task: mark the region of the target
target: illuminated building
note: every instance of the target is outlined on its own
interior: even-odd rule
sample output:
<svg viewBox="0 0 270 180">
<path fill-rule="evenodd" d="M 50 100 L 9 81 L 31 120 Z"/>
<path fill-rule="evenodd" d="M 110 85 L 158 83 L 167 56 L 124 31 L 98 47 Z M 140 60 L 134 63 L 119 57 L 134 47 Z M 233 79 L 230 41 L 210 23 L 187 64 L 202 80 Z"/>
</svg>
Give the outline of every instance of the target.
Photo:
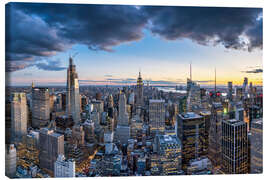
<svg viewBox="0 0 270 180">
<path fill-rule="evenodd" d="M 66 112 L 68 116 L 72 116 L 75 123 L 76 124 L 77 124 L 81 121 L 80 116 L 80 99 L 79 88 L 78 75 L 76 71 L 76 65 L 73 64 L 73 60 L 71 56 L 69 59 L 69 66 L 67 70 L 67 82 L 66 89 L 67 93 L 66 98 Z"/>
<path fill-rule="evenodd" d="M 208 154 L 208 158 L 210 159 L 212 164 L 214 168 L 219 167 L 221 163 L 221 133 L 222 129 L 221 125 L 223 118 L 223 107 L 221 103 L 212 103 L 211 112 L 210 122 L 209 139 Z"/>
<path fill-rule="evenodd" d="M 205 136 L 204 141 L 204 145 L 205 151 L 204 149 L 204 154 L 207 154 L 208 152 L 209 142 L 209 138 L 210 124 L 211 112 L 209 111 L 202 111 L 198 114 L 203 117 L 204 121 L 205 129 L 204 134 Z"/>
<path fill-rule="evenodd" d="M 205 153 L 205 129 L 204 118 L 201 116 L 197 114 L 192 112 L 187 112 L 189 113 L 179 114 L 177 118 L 177 125 L 176 123 L 177 129 L 177 135 L 180 140 L 182 144 L 182 153 L 183 157 L 182 158 L 182 162 L 183 170 L 187 170 L 186 169 L 191 159 L 195 159 L 199 157 Z"/>
<path fill-rule="evenodd" d="M 44 128 L 40 130 L 39 139 L 39 151 L 40 149 L 39 156 L 39 166 L 42 168 L 44 168 L 53 172 L 54 170 L 54 163 L 58 157 L 59 154 L 64 154 L 64 135 L 59 135 L 61 134 L 56 133 L 52 130 L 46 129 L 48 128 Z"/>
<path fill-rule="evenodd" d="M 50 111 L 51 113 L 54 109 L 54 105 L 56 100 L 56 96 L 54 94 L 50 94 L 49 99 L 50 104 L 49 102 L 50 106 Z"/>
<path fill-rule="evenodd" d="M 163 134 L 165 130 L 165 101 L 163 100 L 154 99 L 150 99 L 149 102 L 149 118 L 150 132 L 152 135 L 159 134 Z"/>
<path fill-rule="evenodd" d="M 143 81 L 141 76 L 141 72 L 139 72 L 139 76 L 137 80 L 136 93 L 136 106 L 138 107 L 142 107 L 144 105 L 143 92 Z"/>
<path fill-rule="evenodd" d="M 151 154 L 150 157 L 151 167 L 150 172 L 151 170 L 151 175 L 156 176 L 161 174 L 161 163 L 160 156 L 157 154 Z"/>
<path fill-rule="evenodd" d="M 66 160 L 64 155 L 63 154 L 59 154 L 58 158 L 57 159 L 54 164 L 54 177 L 58 178 L 59 177 L 75 177 L 75 161 L 71 159 L 67 160 Z"/>
<path fill-rule="evenodd" d="M 23 139 L 21 138 L 27 134 L 27 109 L 26 98 L 25 93 L 13 93 L 11 97 L 12 98 L 11 103 L 11 134 L 12 142 L 19 142 L 19 141 Z"/>
<path fill-rule="evenodd" d="M 250 144 L 250 173 L 263 173 L 263 123 L 262 118 L 258 118 L 260 119 L 255 119 L 251 122 L 250 133 L 251 131 Z"/>
<path fill-rule="evenodd" d="M 158 175 L 176 175 L 180 172 L 182 165 L 182 146 L 181 142 L 177 136 L 175 135 L 158 135 L 157 138 L 157 149 L 159 156 L 161 168 L 161 171 L 162 173 Z"/>
<path fill-rule="evenodd" d="M 247 123 L 243 121 L 234 119 L 229 119 L 231 120 L 223 120 L 222 123 L 222 171 L 226 173 L 227 174 L 241 174 L 248 173 L 248 140 L 247 127 Z"/>
<path fill-rule="evenodd" d="M 47 88 L 38 88 L 36 87 L 32 89 L 32 127 L 37 128 L 46 127 L 44 126 L 48 125 L 50 118 L 50 100 L 49 89 Z"/>
<path fill-rule="evenodd" d="M 10 178 L 14 178 L 16 173 L 17 157 L 16 153 L 16 149 L 14 145 L 15 144 L 6 144 L 5 153 L 5 175 L 9 177 Z"/>
</svg>

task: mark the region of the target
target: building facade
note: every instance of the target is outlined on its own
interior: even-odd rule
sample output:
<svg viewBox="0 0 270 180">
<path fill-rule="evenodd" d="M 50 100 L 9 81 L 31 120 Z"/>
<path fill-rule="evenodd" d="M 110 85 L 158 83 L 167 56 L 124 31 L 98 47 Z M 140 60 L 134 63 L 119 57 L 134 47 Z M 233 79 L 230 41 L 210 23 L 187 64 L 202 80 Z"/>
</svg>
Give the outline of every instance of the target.
<svg viewBox="0 0 270 180">
<path fill-rule="evenodd" d="M 48 125 L 50 118 L 50 97 L 49 90 L 48 88 L 44 88 L 36 87 L 32 89 L 32 127 L 37 128 L 46 127 L 44 126 Z"/>
<path fill-rule="evenodd" d="M 56 133 L 52 130 L 46 129 L 48 128 L 44 128 L 40 130 L 39 141 L 39 151 L 40 149 L 39 156 L 39 164 L 41 168 L 44 168 L 53 172 L 54 170 L 54 164 L 60 154 L 64 154 L 64 135 L 59 135 L 61 134 Z"/>
<path fill-rule="evenodd" d="M 149 102 L 149 118 L 150 132 L 152 135 L 159 134 L 164 134 L 165 128 L 165 111 L 166 113 L 165 106 L 165 102 L 164 100 L 154 99 L 150 99 Z"/>
<path fill-rule="evenodd" d="M 262 118 L 258 118 L 260 119 L 254 119 L 251 124 L 250 130 L 251 134 L 250 141 L 250 173 L 262 173 L 263 171 L 263 122 Z"/>
<path fill-rule="evenodd" d="M 190 160 L 195 159 L 199 157 L 205 153 L 205 129 L 204 118 L 201 116 L 197 114 L 192 112 L 187 112 L 189 113 L 179 114 L 177 118 L 177 132 L 176 132 L 178 137 L 182 143 L 182 152 L 183 156 L 182 161 L 183 170 L 186 170 Z"/>
<path fill-rule="evenodd" d="M 157 138 L 157 151 L 159 155 L 160 162 L 161 168 L 160 166 L 161 174 L 164 175 L 178 175 L 182 167 L 182 146 L 181 142 L 177 136 L 175 135 L 159 135 Z"/>
<path fill-rule="evenodd" d="M 214 103 L 216 102 L 212 103 L 211 111 L 210 126 L 209 135 L 209 139 L 208 156 L 214 168 L 219 169 L 221 164 L 221 141 L 222 133 L 221 135 L 222 129 L 221 125 L 223 118 L 223 107 L 221 103 Z"/>
<path fill-rule="evenodd" d="M 9 177 L 10 178 L 14 178 L 16 173 L 17 157 L 16 153 L 16 149 L 14 145 L 15 144 L 6 144 L 5 155 L 5 175 Z"/>
<path fill-rule="evenodd" d="M 228 120 L 223 120 L 222 123 L 222 171 L 226 173 L 227 174 L 243 174 L 248 173 L 248 137 L 247 124 L 246 122 L 235 119 L 232 119 Z"/>
<path fill-rule="evenodd" d="M 26 136 L 27 132 L 27 118 L 28 120 L 27 114 L 27 110 L 26 97 L 25 93 L 13 93 L 11 99 L 12 97 L 11 106 L 11 134 L 12 142 L 17 142 L 21 140 L 23 136 Z"/>
<path fill-rule="evenodd" d="M 54 164 L 54 177 L 75 177 L 75 161 L 71 159 L 67 160 L 66 160 L 64 155 L 62 154 L 60 154 Z"/>
<path fill-rule="evenodd" d="M 69 66 L 67 70 L 67 84 L 66 89 L 67 93 L 66 98 L 66 112 L 68 116 L 72 116 L 75 123 L 76 124 L 78 124 L 80 121 L 80 109 L 81 111 L 80 99 L 79 88 L 78 75 L 76 71 L 76 67 L 73 63 L 73 60 L 70 56 L 69 61 Z"/>
</svg>

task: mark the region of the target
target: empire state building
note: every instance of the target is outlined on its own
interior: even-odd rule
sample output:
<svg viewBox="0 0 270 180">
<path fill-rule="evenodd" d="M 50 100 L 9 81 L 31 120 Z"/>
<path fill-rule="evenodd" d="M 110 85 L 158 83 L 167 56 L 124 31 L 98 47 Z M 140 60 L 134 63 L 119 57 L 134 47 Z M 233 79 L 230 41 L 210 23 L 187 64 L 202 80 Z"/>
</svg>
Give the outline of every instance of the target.
<svg viewBox="0 0 270 180">
<path fill-rule="evenodd" d="M 79 90 L 78 75 L 76 71 L 76 67 L 73 63 L 73 60 L 70 56 L 69 61 L 69 66 L 67 70 L 67 86 L 66 88 L 67 92 L 66 99 L 67 97 L 66 104 L 66 112 L 68 116 L 72 116 L 73 119 L 76 125 L 77 124 L 80 122 L 80 97 Z"/>
</svg>

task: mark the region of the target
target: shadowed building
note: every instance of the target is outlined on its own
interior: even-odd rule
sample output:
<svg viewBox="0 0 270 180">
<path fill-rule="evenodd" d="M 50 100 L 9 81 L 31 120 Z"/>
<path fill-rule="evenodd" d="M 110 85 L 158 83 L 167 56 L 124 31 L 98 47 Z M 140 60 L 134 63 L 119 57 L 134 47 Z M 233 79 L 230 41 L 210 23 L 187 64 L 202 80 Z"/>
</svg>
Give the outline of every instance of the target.
<svg viewBox="0 0 270 180">
<path fill-rule="evenodd" d="M 243 174 L 248 173 L 248 140 L 247 127 L 247 123 L 243 121 L 235 119 L 231 119 L 229 120 L 223 120 L 222 123 L 222 171 L 226 173 L 227 174 Z"/>
<path fill-rule="evenodd" d="M 251 131 L 250 144 L 250 173 L 263 173 L 263 123 L 262 118 L 258 118 L 260 119 L 254 119 L 251 124 L 250 133 Z"/>
<path fill-rule="evenodd" d="M 212 103 L 211 112 L 210 124 L 209 139 L 208 156 L 214 168 L 219 168 L 221 164 L 221 134 L 222 130 L 221 125 L 223 118 L 223 107 L 221 103 Z"/>
<path fill-rule="evenodd" d="M 205 131 L 204 118 L 201 116 L 197 114 L 192 112 L 187 112 L 189 113 L 179 114 L 177 118 L 177 125 L 176 123 L 177 131 L 177 135 L 180 140 L 182 144 L 182 152 L 183 156 L 182 161 L 183 170 L 187 170 L 186 169 L 189 164 L 189 161 L 197 158 L 204 154 L 205 150 Z"/>
<path fill-rule="evenodd" d="M 32 127 L 37 128 L 46 127 L 44 126 L 48 125 L 50 118 L 50 100 L 49 89 L 47 88 L 43 88 L 39 87 L 39 88 L 36 87 L 32 89 Z"/>
<path fill-rule="evenodd" d="M 40 152 L 39 155 L 39 160 L 40 164 L 39 164 L 41 168 L 44 168 L 53 172 L 54 170 L 54 164 L 57 159 L 59 154 L 64 154 L 64 135 L 63 135 L 56 133 L 52 130 L 46 129 L 48 128 L 44 128 L 40 130 L 39 141 L 39 148 Z"/>
</svg>

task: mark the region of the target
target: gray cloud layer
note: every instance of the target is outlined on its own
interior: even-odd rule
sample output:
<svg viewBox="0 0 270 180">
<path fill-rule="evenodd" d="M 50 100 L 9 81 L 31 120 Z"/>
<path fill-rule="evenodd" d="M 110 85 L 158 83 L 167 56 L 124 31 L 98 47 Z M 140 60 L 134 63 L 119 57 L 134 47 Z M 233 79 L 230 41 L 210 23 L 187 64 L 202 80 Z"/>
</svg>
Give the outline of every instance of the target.
<svg viewBox="0 0 270 180">
<path fill-rule="evenodd" d="M 262 49 L 262 19 L 256 20 L 259 15 L 262 14 L 262 9 L 252 8 L 214 8 L 192 7 L 161 7 L 145 6 L 138 8 L 133 6 L 103 5 L 81 5 L 59 4 L 23 3 L 8 3 L 6 7 L 6 71 L 10 72 L 26 68 L 34 65 L 40 69 L 49 70 L 63 70 L 59 63 L 49 64 L 45 64 L 39 61 L 45 58 L 51 57 L 60 52 L 66 51 L 76 44 L 82 44 L 87 45 L 89 49 L 94 50 L 113 51 L 113 47 L 124 43 L 141 40 L 144 37 L 143 30 L 148 29 L 154 34 L 168 40 L 179 40 L 186 38 L 203 45 L 213 45 L 222 44 L 225 48 L 249 50 Z"/>
</svg>

